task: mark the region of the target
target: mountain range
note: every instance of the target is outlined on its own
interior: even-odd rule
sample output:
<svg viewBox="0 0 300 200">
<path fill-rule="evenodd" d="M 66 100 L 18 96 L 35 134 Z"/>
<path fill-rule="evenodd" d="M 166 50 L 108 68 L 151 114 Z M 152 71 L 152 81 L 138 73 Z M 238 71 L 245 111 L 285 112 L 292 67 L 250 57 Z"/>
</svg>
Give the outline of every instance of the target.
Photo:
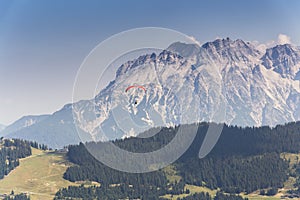
<svg viewBox="0 0 300 200">
<path fill-rule="evenodd" d="M 0 132 L 5 129 L 6 126 L 2 124 L 0 124 Z"/>
<path fill-rule="evenodd" d="M 33 140 L 46 144 L 54 148 L 60 148 L 65 145 L 77 143 L 81 141 L 113 139 L 136 135 L 152 127 L 163 126 L 171 126 L 199 121 L 206 121 L 223 122 L 234 125 L 243 126 L 261 126 L 266 125 L 273 126 L 288 122 L 300 120 L 300 48 L 290 44 L 278 45 L 261 52 L 252 44 L 239 39 L 233 40 L 227 38 L 205 43 L 201 46 L 177 42 L 172 44 L 159 54 L 142 55 L 136 59 L 124 63 L 118 69 L 114 80 L 91 100 L 84 100 L 71 104 L 67 104 L 60 110 L 51 115 L 39 116 L 30 122 L 31 117 L 24 117 L 2 131 L 2 135 Z M 126 92 L 126 88 L 131 85 L 136 86 Z M 144 92 L 138 86 L 142 86 L 146 88 Z"/>
<path fill-rule="evenodd" d="M 28 115 L 30 116 L 26 116 L 22 117 L 10 125 L 5 127 L 4 126 L 2 130 L 0 130 L 0 135 L 3 136 L 9 135 L 20 130 L 25 129 L 28 127 L 32 126 L 32 125 L 40 122 L 46 118 L 50 116 L 51 115 L 36 115 L 38 116 Z"/>
</svg>

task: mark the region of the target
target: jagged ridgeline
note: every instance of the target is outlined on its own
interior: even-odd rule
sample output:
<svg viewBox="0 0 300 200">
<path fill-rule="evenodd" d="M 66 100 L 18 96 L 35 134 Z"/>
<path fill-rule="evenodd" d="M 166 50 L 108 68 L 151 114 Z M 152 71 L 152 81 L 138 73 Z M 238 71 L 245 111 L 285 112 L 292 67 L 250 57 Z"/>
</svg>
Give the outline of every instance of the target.
<svg viewBox="0 0 300 200">
<path fill-rule="evenodd" d="M 210 121 L 210 113 L 214 108 L 216 98 L 211 94 L 219 94 L 220 103 L 224 101 L 226 112 L 225 119 L 217 119 L 213 122 L 225 122 L 229 124 L 241 126 L 261 126 L 265 125 L 274 126 L 292 121 L 300 121 L 300 89 L 299 85 L 300 75 L 300 48 L 289 44 L 275 46 L 261 52 L 250 42 L 246 42 L 242 40 L 232 40 L 228 38 L 205 43 L 201 46 L 177 42 L 169 46 L 166 51 L 155 54 L 142 55 L 119 66 L 114 80 L 91 100 L 85 100 L 66 105 L 61 109 L 49 116 L 40 116 L 36 118 L 27 117 L 7 128 L 2 132 L 9 137 L 22 138 L 28 140 L 33 140 L 47 145 L 52 148 L 61 148 L 66 145 L 79 143 L 83 139 L 89 140 L 91 136 L 97 135 L 99 128 L 105 131 L 105 139 L 113 139 L 125 137 L 128 132 L 122 131 L 124 127 L 118 128 L 115 116 L 111 112 L 114 104 L 120 105 L 118 98 L 117 91 L 123 91 L 130 85 L 136 83 L 144 86 L 148 89 L 142 100 L 133 105 L 139 111 L 136 117 L 146 119 L 147 124 L 153 127 L 191 123 L 200 121 Z M 188 114 L 183 115 L 179 108 L 186 105 L 192 105 L 193 110 L 199 109 L 199 119 L 190 119 Z M 83 132 L 79 138 L 74 122 L 73 113 L 80 122 L 78 128 Z M 164 119 L 156 121 L 146 117 L 152 113 L 157 113 L 157 117 Z M 182 86 L 184 93 L 176 92 Z M 133 135 L 143 131 L 136 130 Z M 126 83 L 121 88 L 119 83 Z M 187 121 L 177 121 L 183 118 Z M 167 124 L 160 124 L 163 120 Z M 149 77 L 153 78 L 146 83 Z M 212 74 L 211 69 L 215 69 Z"/>
<path fill-rule="evenodd" d="M 64 178 L 73 181 L 91 180 L 101 183 L 101 187 L 85 189 L 78 187 L 71 187 L 60 190 L 57 194 L 58 199 L 66 197 L 77 197 L 81 196 L 90 197 L 89 194 L 98 195 L 104 198 L 128 198 L 157 199 L 167 194 L 180 194 L 188 192 L 184 186 L 188 184 L 207 187 L 211 189 L 215 189 L 219 188 L 221 192 L 232 193 L 237 194 L 241 192 L 249 193 L 260 189 L 281 188 L 288 177 L 288 162 L 279 155 L 284 152 L 299 153 L 300 149 L 300 122 L 277 126 L 273 128 L 267 126 L 258 128 L 254 127 L 248 128 L 242 128 L 234 126 L 224 126 L 221 137 L 212 151 L 207 157 L 200 159 L 198 157 L 199 150 L 209 125 L 208 123 L 186 125 L 186 134 L 189 134 L 188 130 L 194 126 L 199 127 L 195 140 L 186 152 L 173 165 L 176 171 L 177 175 L 181 177 L 177 182 L 170 182 L 167 177 L 164 169 L 155 172 L 139 174 L 134 174 L 126 173 L 114 170 L 104 165 L 91 156 L 82 143 L 78 145 L 69 146 L 69 150 L 67 155 L 70 161 L 77 165 L 68 168 L 64 175 Z M 152 137 L 148 138 L 130 138 L 114 141 L 115 144 L 124 149 L 134 152 L 147 152 L 159 149 L 169 143 L 175 135 L 178 127 L 174 128 L 162 128 L 159 133 Z M 152 134 L 153 129 L 142 134 Z M 233 195 L 232 199 L 242 199 Z M 223 197 L 223 199 L 229 199 L 232 197 Z M 119 184 L 115 187 L 110 186 L 114 184 Z M 194 199 L 198 199 L 196 194 Z M 202 196 L 206 194 L 197 194 Z M 219 194 L 220 198 L 223 194 Z"/>
</svg>

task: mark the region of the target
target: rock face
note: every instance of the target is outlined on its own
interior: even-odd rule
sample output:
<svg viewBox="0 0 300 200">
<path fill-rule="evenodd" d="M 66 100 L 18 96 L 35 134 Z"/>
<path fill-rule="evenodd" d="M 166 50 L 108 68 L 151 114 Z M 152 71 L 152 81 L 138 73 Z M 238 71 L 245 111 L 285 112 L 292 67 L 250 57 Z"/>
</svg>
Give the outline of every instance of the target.
<svg viewBox="0 0 300 200">
<path fill-rule="evenodd" d="M 115 79 L 92 100 L 85 100 L 66 106 L 46 119 L 34 125 L 11 134 L 17 137 L 28 138 L 43 137 L 43 143 L 50 144 L 55 147 L 79 142 L 79 138 L 84 141 L 93 139 L 98 140 L 103 140 L 134 136 L 152 127 L 161 126 L 172 126 L 184 123 L 190 123 L 198 121 L 207 121 L 224 122 L 235 125 L 244 126 L 255 126 L 268 125 L 273 126 L 291 121 L 300 120 L 300 52 L 299 48 L 288 44 L 276 46 L 266 50 L 265 54 L 260 53 L 252 44 L 241 40 L 232 41 L 228 38 L 208 42 L 201 46 L 193 44 L 186 44 L 178 42 L 171 45 L 159 54 L 144 55 L 134 60 L 127 62 L 120 66 L 116 73 Z M 125 89 L 130 85 L 146 87 L 146 92 L 135 86 L 125 93 Z M 77 134 L 73 119 L 80 134 Z M 60 140 L 54 143 L 53 140 Z M 48 137 L 53 139 L 48 141 Z"/>
</svg>

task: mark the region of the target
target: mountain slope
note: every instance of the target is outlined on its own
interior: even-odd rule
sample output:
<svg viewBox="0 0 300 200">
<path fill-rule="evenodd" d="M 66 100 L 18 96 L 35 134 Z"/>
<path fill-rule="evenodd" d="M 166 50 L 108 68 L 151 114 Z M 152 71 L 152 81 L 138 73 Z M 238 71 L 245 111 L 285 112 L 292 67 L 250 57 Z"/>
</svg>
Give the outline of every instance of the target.
<svg viewBox="0 0 300 200">
<path fill-rule="evenodd" d="M 115 79 L 92 100 L 85 100 L 69 105 L 40 122 L 30 127 L 18 131 L 9 136 L 23 137 L 58 147 L 79 141 L 112 139 L 136 135 L 150 128 L 158 126 L 172 126 L 184 123 L 190 123 L 198 121 L 207 121 L 224 122 L 235 125 L 244 126 L 255 126 L 268 125 L 273 126 L 291 121 L 300 120 L 300 90 L 299 83 L 300 49 L 291 45 L 280 45 L 266 50 L 265 54 L 260 53 L 252 44 L 241 40 L 232 40 L 228 38 L 208 42 L 201 46 L 193 44 L 186 44 L 178 42 L 170 45 L 168 49 L 158 54 L 143 55 L 134 60 L 129 61 L 120 66 L 116 73 Z M 147 91 L 141 91 L 137 86 L 125 93 L 125 89 L 131 85 L 142 85 Z M 72 112 L 73 111 L 75 125 L 73 121 Z"/>
<path fill-rule="evenodd" d="M 75 112 L 81 128 L 95 135 L 99 134 L 98 126 L 102 128 L 111 138 L 120 137 L 130 132 L 134 126 L 135 130 L 131 135 L 144 131 L 141 127 L 160 126 L 164 125 L 171 126 L 178 124 L 199 121 L 214 121 L 243 126 L 274 125 L 291 121 L 300 120 L 299 112 L 300 106 L 300 94 L 299 81 L 294 79 L 300 59 L 300 50 L 290 45 L 281 45 L 267 50 L 264 56 L 250 44 L 240 40 L 233 41 L 228 38 L 205 43 L 202 47 L 180 43 L 174 43 L 169 48 L 158 55 L 153 54 L 142 56 L 121 66 L 117 72 L 115 80 L 95 98 L 93 103 L 97 117 L 91 121 L 79 113 L 87 112 L 87 104 L 75 105 Z M 277 52 L 281 52 L 280 56 L 286 59 L 282 59 L 274 56 L 270 59 L 274 66 L 281 66 L 291 59 L 293 63 L 287 62 L 292 70 L 288 71 L 291 76 L 282 76 L 281 72 L 264 65 L 271 50 Z M 147 87 L 147 93 L 141 97 L 136 93 L 128 95 L 123 93 L 123 88 L 134 83 Z M 139 97 L 139 103 L 133 106 L 132 97 Z M 118 114 L 113 113 L 117 106 L 121 105 Z M 157 120 L 152 115 L 154 111 L 161 118 Z M 132 118 L 135 124 L 118 116 L 128 119 Z M 95 130 L 86 124 L 95 124 Z M 142 119 L 141 124 L 136 126 L 138 119 Z M 130 115 L 122 114 L 129 111 Z M 286 50 L 281 51 L 281 47 Z M 214 113 L 218 113 L 217 117 Z"/>
<path fill-rule="evenodd" d="M 37 141 L 38 143 L 45 144 L 52 148 L 61 148 L 66 145 L 71 144 L 75 144 L 81 141 L 78 136 L 76 128 L 73 122 L 72 109 L 72 104 L 67 104 L 60 110 L 47 117 L 43 120 L 38 123 L 32 125 L 32 126 L 22 129 L 18 130 L 7 135 L 7 137 L 12 138 L 20 138 L 32 141 Z"/>
<path fill-rule="evenodd" d="M 6 128 L 6 126 L 1 124 L 0 125 L 0 132 Z"/>
<path fill-rule="evenodd" d="M 39 115 L 35 116 L 31 115 L 29 116 L 25 116 L 21 118 L 15 122 L 10 125 L 6 127 L 1 131 L 1 135 L 4 136 L 11 134 L 20 130 L 25 129 L 33 125 L 42 121 L 51 115 Z"/>
</svg>

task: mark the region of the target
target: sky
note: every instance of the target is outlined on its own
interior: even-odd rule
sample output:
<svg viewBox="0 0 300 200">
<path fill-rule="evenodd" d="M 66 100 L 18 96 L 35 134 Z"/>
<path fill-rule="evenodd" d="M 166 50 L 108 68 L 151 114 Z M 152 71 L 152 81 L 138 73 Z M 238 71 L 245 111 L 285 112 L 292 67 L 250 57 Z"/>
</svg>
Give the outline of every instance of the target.
<svg viewBox="0 0 300 200">
<path fill-rule="evenodd" d="M 267 45 L 285 42 L 290 42 L 296 45 L 300 45 L 300 28 L 299 24 L 300 14 L 300 1 L 294 0 L 287 1 L 281 0 L 223 0 L 167 1 L 153 0 L 149 1 L 127 0 L 88 1 L 84 0 L 24 0 L 20 1 L 8 0 L 0 0 L 0 124 L 8 125 L 24 115 L 34 115 L 52 113 L 60 109 L 63 105 L 72 101 L 73 85 L 79 68 L 85 58 L 96 45 L 113 35 L 133 28 L 150 27 L 161 27 L 175 30 L 193 37 L 201 43 L 227 37 L 249 41 L 255 41 Z"/>
</svg>

